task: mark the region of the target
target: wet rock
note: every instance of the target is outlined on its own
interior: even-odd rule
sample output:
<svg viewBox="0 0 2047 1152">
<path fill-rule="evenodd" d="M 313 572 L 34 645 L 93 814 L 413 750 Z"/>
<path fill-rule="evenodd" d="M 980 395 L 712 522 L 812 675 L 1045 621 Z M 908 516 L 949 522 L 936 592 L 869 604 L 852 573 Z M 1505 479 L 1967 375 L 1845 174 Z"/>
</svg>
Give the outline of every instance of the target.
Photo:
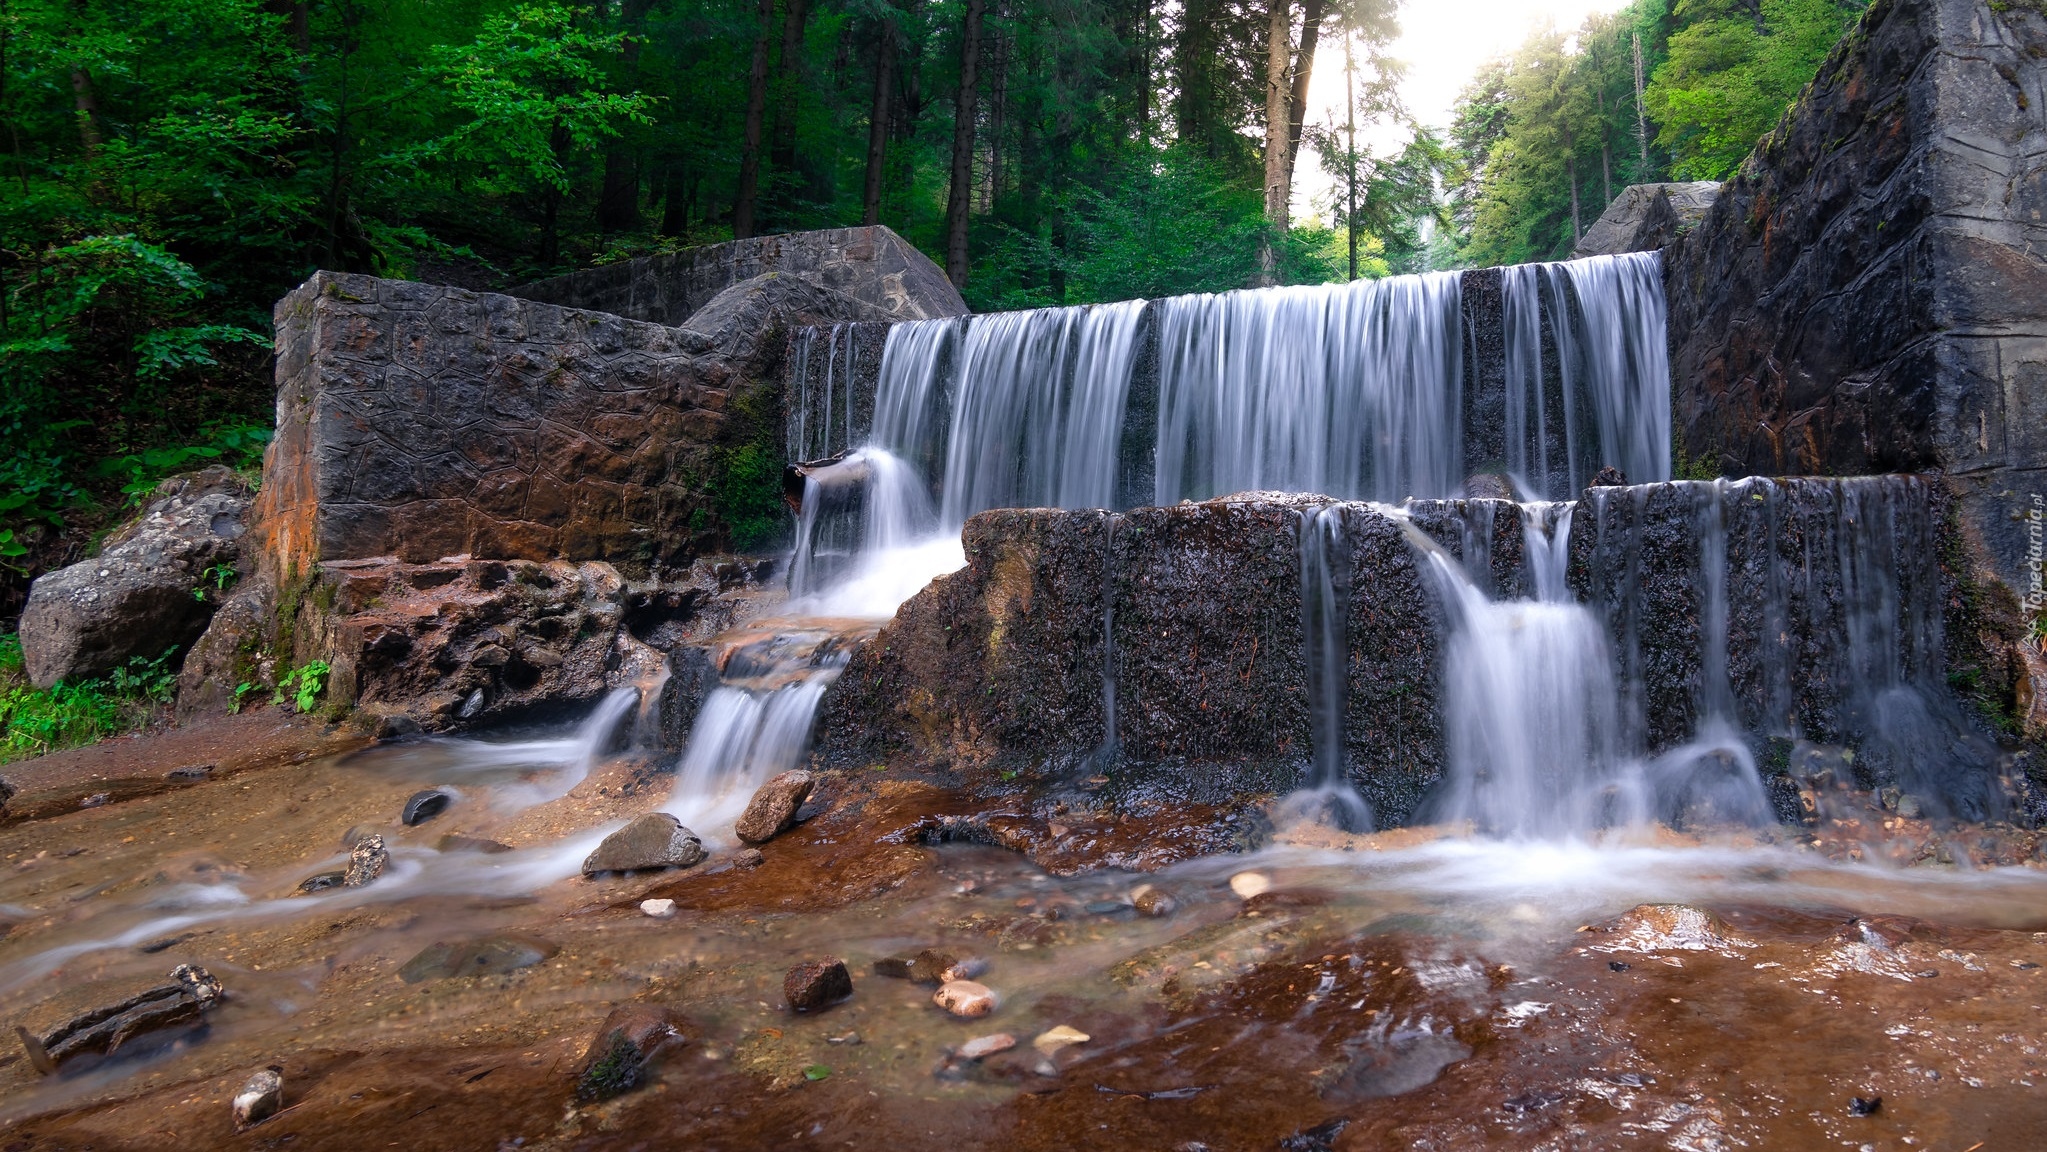
<svg viewBox="0 0 2047 1152">
<path fill-rule="evenodd" d="M 456 800 L 456 793 L 449 789 L 433 788 L 418 792 L 408 798 L 402 811 L 401 822 L 406 826 L 415 826 L 444 812 Z"/>
<path fill-rule="evenodd" d="M 341 886 L 345 881 L 347 874 L 344 870 L 333 870 L 315 874 L 300 882 L 295 891 L 303 894 L 310 894 Z"/>
<path fill-rule="evenodd" d="M 1268 876 L 1255 872 L 1242 872 L 1232 876 L 1229 881 L 1230 888 L 1239 898 L 1248 901 L 1269 891 L 1272 887 L 1272 882 Z"/>
<path fill-rule="evenodd" d="M 733 862 L 735 866 L 744 869 L 755 869 L 765 863 L 765 856 L 758 848 L 746 848 L 734 854 Z"/>
<path fill-rule="evenodd" d="M 477 852 L 489 854 L 504 853 L 514 851 L 511 846 L 490 839 L 451 833 L 443 836 L 438 843 L 437 847 L 440 852 Z"/>
<path fill-rule="evenodd" d="M 603 873 L 692 867 L 707 856 L 700 839 L 669 813 L 656 812 L 644 815 L 607 837 L 583 863 L 582 871 L 587 877 Z"/>
<path fill-rule="evenodd" d="M 669 918 L 675 915 L 676 903 L 673 899 L 662 899 L 648 899 L 641 902 L 639 907 L 643 914 L 658 919 Z"/>
<path fill-rule="evenodd" d="M 1628 481 L 1621 469 L 1608 465 L 1600 468 L 1595 475 L 1591 483 L 1591 487 L 1628 487 Z"/>
<path fill-rule="evenodd" d="M 352 851 L 358 843 L 370 836 L 381 834 L 377 831 L 378 825 L 355 825 L 346 830 L 340 840 L 341 849 L 345 851 Z"/>
<path fill-rule="evenodd" d="M 1478 473 L 1467 478 L 1463 486 L 1463 496 L 1467 499 L 1493 499 L 1510 501 L 1514 499 L 1512 484 L 1506 476 L 1495 473 Z"/>
<path fill-rule="evenodd" d="M 907 956 L 881 957 L 872 962 L 872 970 L 875 975 L 886 978 L 907 980 L 912 978 L 911 973 L 915 958 Z"/>
<path fill-rule="evenodd" d="M 1013 1035 L 1006 1033 L 996 1033 L 971 1039 L 958 1047 L 954 1053 L 957 1058 L 968 1061 L 978 1061 L 985 1058 L 1014 1048 L 1018 1042 Z"/>
<path fill-rule="evenodd" d="M 1694 906 L 1678 904 L 1650 904 L 1639 906 L 1604 924 L 1587 930 L 1595 936 L 1594 949 L 1600 951 L 1656 952 L 1669 950 L 1729 952 L 1754 947 L 1754 943 L 1738 935 L 1714 913 Z"/>
<path fill-rule="evenodd" d="M 1298 1132 L 1281 1139 L 1279 1146 L 1282 1152 L 1333 1152 L 1338 1138 L 1350 1122 L 1348 1118 L 1338 1118 Z"/>
<path fill-rule="evenodd" d="M 1050 1057 L 1066 1047 L 1087 1042 L 1091 1039 L 1089 1035 L 1070 1026 L 1061 1024 L 1038 1035 L 1032 1042 L 1032 1047 L 1045 1056 Z"/>
<path fill-rule="evenodd" d="M 756 845 L 766 842 L 794 825 L 796 814 L 815 786 L 812 774 L 801 769 L 779 773 L 757 790 L 745 810 L 735 823 L 735 833 L 743 842 Z"/>
<path fill-rule="evenodd" d="M 989 964 L 985 958 L 977 957 L 964 957 L 945 967 L 939 974 L 938 983 L 976 980 L 988 970 Z"/>
<path fill-rule="evenodd" d="M 1141 915 L 1152 918 L 1161 918 L 1170 917 L 1177 910 L 1178 904 L 1174 897 L 1162 889 L 1151 885 L 1141 885 L 1131 893 L 1132 904 Z"/>
<path fill-rule="evenodd" d="M 408 984 L 461 976 L 498 975 L 536 965 L 558 953 L 558 946 L 549 941 L 531 937 L 506 935 L 464 941 L 438 942 L 427 947 L 401 967 L 400 976 Z"/>
<path fill-rule="evenodd" d="M 997 1006 L 997 997 L 991 989 L 972 981 L 961 980 L 945 983 L 939 987 L 933 997 L 934 1003 L 952 1015 L 963 1018 L 980 1018 L 991 1014 Z"/>
<path fill-rule="evenodd" d="M 211 778 L 216 768 L 214 764 L 207 763 L 181 766 L 172 769 L 165 773 L 165 779 L 172 782 L 187 783 L 203 781 Z"/>
<path fill-rule="evenodd" d="M 15 1028 L 33 1066 L 44 1075 L 53 1073 L 63 1063 L 86 1054 L 113 1055 L 137 1036 L 177 1028 L 187 1028 L 201 1023 L 203 1014 L 217 1004 L 223 996 L 223 986 L 203 968 L 181 964 L 171 971 L 171 981 L 110 1006 L 79 1014 L 39 1039 L 20 1026 Z"/>
<path fill-rule="evenodd" d="M 798 965 L 790 969 L 785 976 L 784 985 L 785 996 L 791 1009 L 798 1012 L 816 1011 L 848 998 L 853 994 L 853 986 L 845 962 L 837 958 L 826 958 Z"/>
<path fill-rule="evenodd" d="M 388 862 L 389 857 L 382 835 L 371 834 L 360 839 L 351 850 L 349 863 L 341 884 L 346 887 L 363 887 L 373 882 L 381 876 Z"/>
<path fill-rule="evenodd" d="M 662 1047 L 681 1038 L 680 1021 L 664 1006 L 642 1003 L 629 1003 L 616 1008 L 604 1019 L 578 1067 L 575 1094 L 577 1102 L 592 1103 L 616 1097 L 642 1084 L 653 1060 Z"/>
<path fill-rule="evenodd" d="M 237 1132 L 241 1131 L 260 1123 L 281 1110 L 283 1097 L 282 1067 L 272 1065 L 254 1074 L 232 1098 L 231 1109 Z"/>
<path fill-rule="evenodd" d="M 45 689 L 59 680 L 77 680 L 103 675 L 137 658 L 154 659 L 191 644 L 204 631 L 220 598 L 218 572 L 238 564 L 249 495 L 246 484 L 229 469 L 217 467 L 164 481 L 145 512 L 107 538 L 98 557 L 44 574 L 33 582 L 18 625 L 24 668 L 33 685 Z"/>
<path fill-rule="evenodd" d="M 1865 1117 L 1874 1115 L 1881 1110 L 1883 1099 L 1880 1095 L 1873 1094 L 1867 1097 L 1859 1096 L 1851 1098 L 1848 1108 L 1849 1115 L 1857 1117 Z"/>
</svg>

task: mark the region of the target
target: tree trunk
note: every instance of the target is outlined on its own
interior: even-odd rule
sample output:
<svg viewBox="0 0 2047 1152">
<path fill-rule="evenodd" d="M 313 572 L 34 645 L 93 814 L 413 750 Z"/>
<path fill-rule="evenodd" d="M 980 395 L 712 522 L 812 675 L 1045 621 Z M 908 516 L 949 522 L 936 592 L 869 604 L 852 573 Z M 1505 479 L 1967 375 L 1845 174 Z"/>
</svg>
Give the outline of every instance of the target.
<svg viewBox="0 0 2047 1152">
<path fill-rule="evenodd" d="M 955 109 L 955 122 L 947 213 L 947 233 L 946 266 L 948 276 L 957 289 L 965 289 L 968 275 L 968 230 L 970 201 L 972 190 L 972 165 L 975 140 L 976 89 L 984 0 L 967 0 L 961 43 L 960 81 Z"/>
<path fill-rule="evenodd" d="M 895 74 L 897 24 L 893 15 L 883 20 L 878 33 L 863 198 L 863 224 L 872 226 L 880 223 L 880 210 Z"/>
<path fill-rule="evenodd" d="M 664 210 L 660 231 L 661 235 L 674 237 L 685 235 L 688 228 L 690 200 L 690 185 L 683 165 L 671 163 L 665 175 Z"/>
<path fill-rule="evenodd" d="M 1347 206 L 1346 225 L 1348 243 L 1349 281 L 1356 281 L 1358 274 L 1358 206 L 1357 187 L 1358 165 L 1355 114 L 1355 92 L 1353 47 L 1350 33 L 1346 31 L 1344 40 L 1345 58 L 1347 149 Z"/>
<path fill-rule="evenodd" d="M 1602 141 L 1601 157 L 1604 200 L 1605 205 L 1611 205 L 1614 199 L 1611 161 L 1611 148 L 1607 142 Z"/>
<path fill-rule="evenodd" d="M 1140 25 L 1137 36 L 1137 49 L 1138 57 L 1135 75 L 1138 102 L 1137 115 L 1138 140 L 1148 146 L 1151 136 L 1152 98 L 1152 25 L 1153 21 L 1152 0 L 1142 0 L 1140 7 Z"/>
<path fill-rule="evenodd" d="M 1639 31 L 1632 33 L 1634 96 L 1637 115 L 1638 169 L 1636 176 L 1637 182 L 1646 181 L 1649 175 L 1649 160 L 1647 148 L 1646 113 L 1644 95 L 1644 62 Z"/>
<path fill-rule="evenodd" d="M 1196 144 L 1201 155 L 1214 159 L 1214 149 L 1210 131 L 1213 106 L 1213 88 L 1209 71 L 1214 53 L 1216 0 L 1182 0 L 1183 16 L 1174 47 L 1177 86 L 1175 115 L 1178 137 L 1183 144 Z"/>
<path fill-rule="evenodd" d="M 74 108 L 80 142 L 88 161 L 95 160 L 102 143 L 102 135 L 98 121 L 98 111 L 96 98 L 89 73 L 81 66 L 71 70 L 70 80 L 74 95 Z"/>
<path fill-rule="evenodd" d="M 1325 10 L 1325 0 L 1303 0 L 1303 21 L 1299 47 L 1295 56 L 1295 67 L 1292 85 L 1288 166 L 1289 178 L 1297 168 L 1297 159 L 1304 132 L 1306 107 L 1312 70 Z"/>
<path fill-rule="evenodd" d="M 1012 42 L 1008 36 L 997 36 L 993 46 L 993 63 L 994 73 L 991 80 L 988 144 L 990 157 L 986 209 L 992 211 L 998 197 L 1002 194 L 1006 175 L 1003 150 L 1007 104 L 1007 82 L 1010 47 Z"/>
<path fill-rule="evenodd" d="M 1266 76 L 1266 132 L 1264 146 L 1264 213 L 1269 226 L 1265 239 L 1261 241 L 1259 279 L 1263 285 L 1277 284 L 1279 276 L 1277 238 L 1287 231 L 1290 202 L 1289 135 L 1291 128 L 1291 89 L 1288 72 L 1291 56 L 1291 0 L 1271 0 L 1269 10 Z"/>
<path fill-rule="evenodd" d="M 1580 199 L 1574 156 L 1566 155 L 1567 179 L 1570 185 L 1572 243 L 1574 250 L 1582 235 Z"/>
<path fill-rule="evenodd" d="M 640 176 L 639 159 L 627 138 L 622 135 L 608 141 L 604 161 L 604 171 L 598 206 L 598 225 L 601 233 L 626 232 L 640 226 L 639 206 Z M 636 88 L 641 41 L 636 34 L 650 0 L 626 0 L 621 6 L 622 20 L 628 33 L 621 49 L 626 88 Z"/>
<path fill-rule="evenodd" d="M 736 240 L 751 237 L 754 233 L 759 181 L 760 157 L 767 92 L 768 53 L 775 0 L 758 0 L 756 37 L 749 80 L 749 95 L 744 127 L 744 140 L 738 192 L 733 212 L 733 235 Z"/>
<path fill-rule="evenodd" d="M 768 162 L 774 166 L 774 178 L 785 181 L 796 168 L 796 101 L 802 92 L 802 32 L 811 24 L 811 5 L 808 0 L 782 0 L 782 53 L 776 57 L 776 107 L 774 111 L 774 147 L 768 151 Z"/>
</svg>

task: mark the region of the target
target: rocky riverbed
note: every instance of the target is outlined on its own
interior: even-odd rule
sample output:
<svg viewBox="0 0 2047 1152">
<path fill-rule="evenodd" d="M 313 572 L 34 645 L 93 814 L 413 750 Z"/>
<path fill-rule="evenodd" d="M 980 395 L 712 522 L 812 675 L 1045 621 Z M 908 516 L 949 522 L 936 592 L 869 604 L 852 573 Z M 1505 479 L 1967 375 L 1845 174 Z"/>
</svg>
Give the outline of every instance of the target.
<svg viewBox="0 0 2047 1152">
<path fill-rule="evenodd" d="M 1429 827 L 1367 836 L 1237 817 L 1228 841 L 1210 810 L 1139 803 L 1092 779 L 1026 804 L 994 807 L 888 763 L 818 777 L 792 828 L 751 849 L 725 825 L 697 828 L 709 856 L 689 869 L 581 875 L 602 834 L 669 804 L 676 778 L 632 752 L 588 763 L 565 732 L 509 733 L 484 741 L 411 740 L 325 755 L 316 727 L 293 758 L 0 827 L 0 1018 L 40 1037 L 80 1014 L 162 985 L 174 965 L 199 965 L 226 990 L 198 1022 L 41 1075 L 21 1047 L 0 1058 L 0 1137 L 10 1149 L 253 1146 L 306 1148 L 897 1147 L 1313 1149 L 1599 1147 L 2022 1147 L 2047 1119 L 2047 865 L 2035 833 L 2008 827 L 1934 827 L 1853 792 L 1826 797 L 1816 825 L 1737 834 L 1640 833 L 1621 843 L 1508 844 Z M 373 882 L 296 894 L 306 877 L 348 867 L 349 846 L 373 834 L 389 859 Z M 237 1134 L 236 1097 L 275 1065 L 282 1106 Z M 439 812 L 404 825 L 407 803 L 432 786 L 452 793 Z M 852 994 L 797 979 L 841 960 Z M 130 742 L 130 758 L 162 748 L 167 772 L 187 749 L 163 738 Z"/>
</svg>

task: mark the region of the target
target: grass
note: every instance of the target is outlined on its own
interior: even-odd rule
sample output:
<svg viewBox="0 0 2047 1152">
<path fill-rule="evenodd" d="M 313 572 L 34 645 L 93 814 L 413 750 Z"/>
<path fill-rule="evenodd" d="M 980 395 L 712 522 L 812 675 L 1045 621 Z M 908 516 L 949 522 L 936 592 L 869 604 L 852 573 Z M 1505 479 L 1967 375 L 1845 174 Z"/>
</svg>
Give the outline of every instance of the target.
<svg viewBox="0 0 2047 1152">
<path fill-rule="evenodd" d="M 173 697 L 177 671 L 170 661 L 175 649 L 153 659 L 137 657 L 104 678 L 57 684 L 48 689 L 36 689 L 27 681 L 18 634 L 0 634 L 0 763 L 88 744 L 145 727 Z"/>
</svg>

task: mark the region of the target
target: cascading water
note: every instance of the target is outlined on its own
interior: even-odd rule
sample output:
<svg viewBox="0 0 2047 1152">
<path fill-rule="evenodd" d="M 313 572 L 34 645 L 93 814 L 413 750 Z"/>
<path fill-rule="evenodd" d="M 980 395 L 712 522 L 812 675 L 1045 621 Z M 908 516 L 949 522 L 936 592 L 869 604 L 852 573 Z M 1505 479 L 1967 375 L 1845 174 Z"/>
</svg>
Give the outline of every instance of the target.
<svg viewBox="0 0 2047 1152">
<path fill-rule="evenodd" d="M 1654 252 L 1556 263 L 1520 265 L 1502 269 L 1505 391 L 1505 466 L 1525 493 L 1555 500 L 1586 488 L 1600 467 L 1612 465 L 1638 484 L 1670 477 L 1670 407 L 1666 319 L 1659 256 Z"/>
<path fill-rule="evenodd" d="M 1371 831 L 1373 820 L 1370 805 L 1357 791 L 1348 774 L 1345 726 L 1348 701 L 1348 654 L 1346 609 L 1349 599 L 1349 552 L 1342 504 L 1302 512 L 1300 524 L 1301 587 L 1305 661 L 1312 728 L 1313 770 L 1307 787 L 1289 797 L 1283 807 L 1287 816 L 1312 818 L 1347 832 Z"/>
</svg>

